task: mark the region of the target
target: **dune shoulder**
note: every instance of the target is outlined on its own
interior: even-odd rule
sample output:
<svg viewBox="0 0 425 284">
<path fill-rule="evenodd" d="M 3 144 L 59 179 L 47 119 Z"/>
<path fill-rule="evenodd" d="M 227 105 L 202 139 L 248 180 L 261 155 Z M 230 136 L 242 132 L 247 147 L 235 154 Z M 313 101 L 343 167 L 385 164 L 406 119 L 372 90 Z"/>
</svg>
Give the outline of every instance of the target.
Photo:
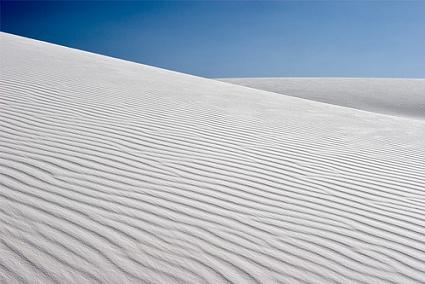
<svg viewBox="0 0 425 284">
<path fill-rule="evenodd" d="M 425 118 L 425 79 L 383 78 L 293 78 L 278 77 L 274 78 L 223 78 L 218 80 L 230 83 L 281 94 L 331 104 L 362 110 L 424 120 Z"/>
</svg>

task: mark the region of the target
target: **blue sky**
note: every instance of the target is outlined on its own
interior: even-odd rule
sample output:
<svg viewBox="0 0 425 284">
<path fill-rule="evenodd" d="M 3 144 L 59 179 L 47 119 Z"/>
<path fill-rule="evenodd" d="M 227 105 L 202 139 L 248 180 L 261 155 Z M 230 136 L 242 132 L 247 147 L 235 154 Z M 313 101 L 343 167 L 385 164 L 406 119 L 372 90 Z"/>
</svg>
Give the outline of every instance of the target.
<svg viewBox="0 0 425 284">
<path fill-rule="evenodd" d="M 404 77 L 425 78 L 425 1 L 277 1 L 271 2 L 237 1 L 175 1 L 167 2 L 155 1 L 113 2 L 109 1 L 69 2 L 1 1 L 1 30 L 6 32 L 146 64 L 206 77 L 277 77 L 281 76 L 346 77 Z"/>
</svg>

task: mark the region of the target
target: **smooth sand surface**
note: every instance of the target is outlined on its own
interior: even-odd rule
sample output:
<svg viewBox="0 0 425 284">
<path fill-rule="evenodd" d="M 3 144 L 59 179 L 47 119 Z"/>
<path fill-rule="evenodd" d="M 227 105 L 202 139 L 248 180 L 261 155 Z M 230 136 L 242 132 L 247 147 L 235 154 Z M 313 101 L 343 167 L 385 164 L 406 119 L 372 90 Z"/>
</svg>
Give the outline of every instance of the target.
<svg viewBox="0 0 425 284">
<path fill-rule="evenodd" d="M 363 110 L 380 113 L 413 118 L 425 120 L 425 79 L 400 79 L 378 78 L 224 78 L 219 80 L 225 82 L 301 98 Z"/>
<path fill-rule="evenodd" d="M 0 283 L 371 283 L 423 283 L 425 277 L 425 122 L 330 105 L 196 77 L 89 53 L 2 33 L 0 42 Z"/>
</svg>

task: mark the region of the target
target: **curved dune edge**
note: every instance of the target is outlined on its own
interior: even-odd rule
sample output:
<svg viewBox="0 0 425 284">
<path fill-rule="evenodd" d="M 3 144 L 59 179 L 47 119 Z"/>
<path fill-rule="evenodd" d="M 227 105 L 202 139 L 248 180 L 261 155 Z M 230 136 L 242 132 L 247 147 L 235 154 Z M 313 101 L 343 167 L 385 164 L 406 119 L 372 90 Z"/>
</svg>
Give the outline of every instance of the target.
<svg viewBox="0 0 425 284">
<path fill-rule="evenodd" d="M 421 283 L 425 277 L 425 130 L 425 122 L 358 111 L 241 87 L 88 53 L 2 33 L 0 43 L 1 68 L 0 81 L 0 282 L 59 283 L 347 283 Z"/>
<path fill-rule="evenodd" d="M 417 119 L 425 120 L 425 79 L 371 78 L 223 78 L 218 80 L 225 82 L 300 98 L 367 111 Z"/>
</svg>

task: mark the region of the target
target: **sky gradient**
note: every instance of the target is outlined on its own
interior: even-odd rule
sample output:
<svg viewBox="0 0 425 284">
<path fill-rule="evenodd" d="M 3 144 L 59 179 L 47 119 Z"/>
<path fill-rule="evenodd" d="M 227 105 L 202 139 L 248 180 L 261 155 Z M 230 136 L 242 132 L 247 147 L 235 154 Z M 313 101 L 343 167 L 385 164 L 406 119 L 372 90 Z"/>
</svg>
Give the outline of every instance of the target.
<svg viewBox="0 0 425 284">
<path fill-rule="evenodd" d="M 84 2 L 23 2 L 1 1 L 1 31 L 146 64 L 205 77 L 398 77 L 425 78 L 425 1 L 311 1 L 256 2 L 250 1 L 231 2 L 227 1 L 167 2 L 156 1 L 152 2 L 104 2 L 100 1 Z"/>
</svg>

